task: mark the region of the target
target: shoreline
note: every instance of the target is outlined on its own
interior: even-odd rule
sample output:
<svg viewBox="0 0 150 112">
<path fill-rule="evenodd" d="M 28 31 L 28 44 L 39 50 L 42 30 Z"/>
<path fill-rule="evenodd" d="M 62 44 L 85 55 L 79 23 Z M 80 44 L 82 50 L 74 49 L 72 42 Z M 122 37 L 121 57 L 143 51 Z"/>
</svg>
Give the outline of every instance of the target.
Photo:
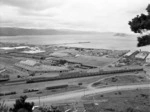
<svg viewBox="0 0 150 112">
<path fill-rule="evenodd" d="M 7 45 L 2 47 L 12 47 L 12 45 L 15 45 L 15 47 L 22 46 L 33 46 L 37 47 L 36 46 L 48 47 L 52 46 L 51 47 L 53 46 L 54 47 L 66 48 L 73 49 L 80 48 L 78 49 L 91 50 L 104 50 L 119 51 L 129 51 L 129 49 L 114 49 L 100 48 L 95 48 L 87 47 L 83 47 L 77 46 L 79 47 L 75 46 L 77 47 L 69 46 L 66 45 L 72 44 L 70 45 L 74 44 L 83 44 L 92 43 L 88 41 L 86 42 L 82 42 L 68 43 L 54 44 L 36 44 L 22 43 L 8 42 L 0 42 L 0 49 L 2 50 L 4 49 L 1 49 L 1 43 L 3 45 Z"/>
</svg>

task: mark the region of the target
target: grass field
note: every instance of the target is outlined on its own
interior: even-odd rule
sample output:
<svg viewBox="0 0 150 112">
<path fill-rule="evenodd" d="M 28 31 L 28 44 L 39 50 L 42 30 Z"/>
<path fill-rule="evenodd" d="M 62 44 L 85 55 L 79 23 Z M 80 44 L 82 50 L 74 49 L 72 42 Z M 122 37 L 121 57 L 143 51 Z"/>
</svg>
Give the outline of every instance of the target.
<svg viewBox="0 0 150 112">
<path fill-rule="evenodd" d="M 10 58 L 0 57 L 0 64 L 4 66 L 12 66 L 16 63 L 20 61 L 14 58 Z"/>
<path fill-rule="evenodd" d="M 120 85 L 134 83 L 136 83 L 149 82 L 150 80 L 144 72 L 140 72 L 136 74 L 135 73 L 131 73 L 115 76 L 106 78 L 103 80 L 101 80 L 97 82 L 93 83 L 92 87 L 93 86 L 96 87 L 100 86 L 109 85 L 117 85 L 115 84 Z"/>
<path fill-rule="evenodd" d="M 93 66 L 97 67 L 98 66 L 104 66 L 117 60 L 118 59 L 112 58 L 100 57 L 92 56 L 88 56 L 80 55 L 82 56 L 74 57 L 67 57 L 63 59 L 67 59 L 66 60 L 71 62 L 82 63 L 84 65 Z"/>
<path fill-rule="evenodd" d="M 2 66 L 6 69 L 7 73 L 8 76 L 9 74 L 10 80 L 15 80 L 13 79 L 17 80 L 16 79 L 18 80 L 17 76 L 20 75 L 21 76 L 25 76 L 28 74 L 23 72 L 17 70 L 17 69 L 14 68 L 14 64 L 20 61 L 20 59 L 14 58 L 10 58 L 0 57 L 0 66 Z"/>
<path fill-rule="evenodd" d="M 120 91 L 105 94 L 101 94 L 88 97 L 85 97 L 82 99 L 87 100 L 85 101 L 89 103 L 84 103 L 84 105 L 86 112 L 149 112 L 150 108 L 150 89 L 135 89 L 137 90 Z"/>
</svg>

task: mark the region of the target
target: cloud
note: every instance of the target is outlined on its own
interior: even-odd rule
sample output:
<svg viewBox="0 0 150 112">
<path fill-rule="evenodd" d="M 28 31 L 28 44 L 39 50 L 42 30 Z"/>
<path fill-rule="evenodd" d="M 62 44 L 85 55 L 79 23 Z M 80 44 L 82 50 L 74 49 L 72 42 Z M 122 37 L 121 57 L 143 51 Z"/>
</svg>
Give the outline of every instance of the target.
<svg viewBox="0 0 150 112">
<path fill-rule="evenodd" d="M 46 28 L 55 28 L 83 30 L 105 31 L 126 32 L 130 32 L 130 27 L 129 29 L 128 21 L 130 20 L 138 14 L 145 13 L 145 9 L 147 6 L 149 2 L 150 4 L 149 0 L 1 0 L 0 4 L 0 20 L 1 26 L 14 26 L 25 27 Z"/>
<path fill-rule="evenodd" d="M 40 17 L 47 17 L 45 16 L 50 17 L 52 17 L 56 15 L 57 13 L 51 10 L 52 9 L 48 10 L 50 9 L 38 11 L 33 10 L 27 11 L 29 10 L 19 9 L 18 11 L 20 15 L 25 16 L 33 16 L 37 17 L 35 16 Z M 53 10 L 55 9 L 53 8 L 52 8 Z"/>
<path fill-rule="evenodd" d="M 1 3 L 5 5 L 15 6 L 16 7 L 23 8 L 27 10 L 44 10 L 48 8 L 61 6 L 66 0 L 1 0 Z"/>
</svg>

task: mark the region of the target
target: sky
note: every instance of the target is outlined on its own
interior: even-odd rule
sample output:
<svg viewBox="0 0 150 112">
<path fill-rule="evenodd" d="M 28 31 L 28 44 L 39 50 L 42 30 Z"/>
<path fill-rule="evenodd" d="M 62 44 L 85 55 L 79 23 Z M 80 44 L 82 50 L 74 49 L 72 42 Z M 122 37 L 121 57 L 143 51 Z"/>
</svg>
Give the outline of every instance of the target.
<svg viewBox="0 0 150 112">
<path fill-rule="evenodd" d="M 150 0 L 0 0 L 0 26 L 3 27 L 15 27 L 32 28 L 53 29 L 67 29 L 78 30 L 89 31 L 110 32 L 118 32 L 129 33 L 131 32 L 128 23 L 131 19 L 137 15 L 142 13 L 146 13 L 146 8 L 150 2 Z"/>
</svg>

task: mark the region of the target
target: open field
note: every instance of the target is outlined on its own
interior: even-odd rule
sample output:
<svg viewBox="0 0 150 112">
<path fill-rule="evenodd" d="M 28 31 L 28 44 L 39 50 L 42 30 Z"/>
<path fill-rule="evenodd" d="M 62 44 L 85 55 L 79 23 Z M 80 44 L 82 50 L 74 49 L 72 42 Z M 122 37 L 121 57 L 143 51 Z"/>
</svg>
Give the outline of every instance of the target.
<svg viewBox="0 0 150 112">
<path fill-rule="evenodd" d="M 109 63 L 111 63 L 117 60 L 118 59 L 112 58 L 100 57 L 92 56 L 88 56 L 80 55 L 82 56 L 74 57 L 64 57 L 65 60 L 66 58 L 66 60 L 71 62 L 82 63 L 84 65 L 93 66 L 97 67 L 98 66 L 104 66 L 108 64 Z"/>
<path fill-rule="evenodd" d="M 10 58 L 4 57 L 0 57 L 0 65 L 1 65 L 6 69 L 6 73 L 5 74 L 9 75 L 10 80 L 18 80 L 17 76 L 19 75 L 20 76 L 27 76 L 27 73 L 22 72 L 16 69 L 15 70 L 14 64 L 20 61 L 21 60 L 16 58 L 12 58 L 8 57 Z"/>
<path fill-rule="evenodd" d="M 108 85 L 120 85 L 131 84 L 136 83 L 149 82 L 150 80 L 150 78 L 147 76 L 149 75 L 147 75 L 143 72 L 135 72 L 136 73 L 121 74 L 123 75 L 110 76 L 94 83 L 91 85 L 94 87 L 98 87 Z"/>
<path fill-rule="evenodd" d="M 99 94 L 88 97 L 85 97 L 82 99 L 87 100 L 85 101 L 89 103 L 85 103 L 84 105 L 86 112 L 149 112 L 150 108 L 150 89 L 135 89 L 137 90 L 133 90 L 121 91 L 113 92 L 105 94 Z"/>
<path fill-rule="evenodd" d="M 14 58 L 12 58 L 0 57 L 0 64 L 4 66 L 12 66 L 16 63 L 20 61 Z"/>
</svg>

